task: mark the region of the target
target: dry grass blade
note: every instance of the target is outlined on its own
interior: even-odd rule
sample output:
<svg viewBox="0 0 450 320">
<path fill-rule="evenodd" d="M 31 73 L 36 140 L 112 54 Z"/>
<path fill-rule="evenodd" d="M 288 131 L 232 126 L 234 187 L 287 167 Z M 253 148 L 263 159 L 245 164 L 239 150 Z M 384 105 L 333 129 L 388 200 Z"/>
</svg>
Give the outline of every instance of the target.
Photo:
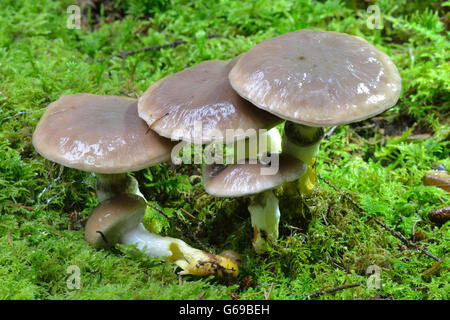
<svg viewBox="0 0 450 320">
<path fill-rule="evenodd" d="M 12 206 L 23 208 L 30 211 L 34 211 L 35 209 L 31 207 L 25 205 L 13 203 L 11 202 L 7 203 Z"/>
<path fill-rule="evenodd" d="M 11 239 L 11 231 L 8 227 L 8 233 L 7 237 L 8 241 L 11 246 L 11 248 L 14 248 L 14 246 Z"/>
</svg>

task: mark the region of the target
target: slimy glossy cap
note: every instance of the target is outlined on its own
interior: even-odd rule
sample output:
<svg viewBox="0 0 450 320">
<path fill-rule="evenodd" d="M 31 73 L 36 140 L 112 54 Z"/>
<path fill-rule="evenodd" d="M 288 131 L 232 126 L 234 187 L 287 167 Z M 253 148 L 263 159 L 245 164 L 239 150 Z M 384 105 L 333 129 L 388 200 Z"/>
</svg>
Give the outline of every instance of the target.
<svg viewBox="0 0 450 320">
<path fill-rule="evenodd" d="M 325 31 L 315 31 L 304 29 L 266 40 L 255 46 L 242 56 L 230 72 L 229 77 L 232 86 L 240 95 L 260 108 L 292 122 L 312 126 L 325 126 L 345 124 L 366 119 L 380 113 L 396 104 L 401 92 L 401 78 L 396 67 L 389 57 L 362 38 L 342 33 Z"/>
<path fill-rule="evenodd" d="M 226 129 L 240 129 L 244 130 L 253 129 L 270 128 L 282 120 L 256 107 L 246 100 L 240 97 L 231 87 L 228 80 L 228 74 L 238 59 L 236 59 L 230 62 L 217 60 L 205 61 L 196 65 L 164 78 L 154 84 L 140 97 L 138 105 L 139 116 L 146 121 L 148 125 L 160 135 L 172 139 L 193 142 L 199 141 L 204 144 L 223 141 L 226 136 Z M 201 130 L 195 128 L 196 124 L 201 123 Z M 244 138 L 237 134 L 234 139 Z M 213 135 L 218 131 L 221 136 Z"/>
<path fill-rule="evenodd" d="M 222 197 L 237 197 L 255 194 L 274 188 L 286 182 L 295 180 L 302 176 L 306 171 L 307 167 L 303 162 L 293 157 L 286 155 L 279 155 L 279 168 L 276 173 L 267 175 L 261 174 L 263 168 L 268 169 L 270 165 L 266 165 L 259 162 L 254 164 L 250 163 L 239 164 L 239 163 L 227 166 L 214 164 L 203 166 L 203 180 L 205 191 L 212 195 Z"/>
<path fill-rule="evenodd" d="M 75 169 L 92 172 L 109 174 L 140 170 L 166 160 L 170 157 L 170 152 L 174 143 L 149 130 L 145 122 L 137 114 L 137 100 L 115 96 L 103 96 L 84 93 L 64 96 L 49 105 L 39 122 L 33 135 L 33 144 L 35 148 L 41 155 L 50 160 Z"/>
</svg>

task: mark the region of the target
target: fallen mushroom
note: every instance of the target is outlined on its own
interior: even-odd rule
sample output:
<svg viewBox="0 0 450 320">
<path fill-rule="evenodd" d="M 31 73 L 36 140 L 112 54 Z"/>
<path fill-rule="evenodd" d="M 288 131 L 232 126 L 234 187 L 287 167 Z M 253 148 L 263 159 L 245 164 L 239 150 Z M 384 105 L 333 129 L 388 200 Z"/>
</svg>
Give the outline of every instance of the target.
<svg viewBox="0 0 450 320">
<path fill-rule="evenodd" d="M 309 172 L 302 181 L 304 189 L 311 191 L 315 178 L 313 167 L 320 143 L 324 135 L 322 127 L 341 125 L 364 120 L 380 113 L 396 104 L 401 92 L 401 79 L 397 69 L 389 57 L 362 38 L 342 33 L 325 31 L 315 31 L 304 29 L 263 41 L 243 55 L 229 73 L 229 79 L 232 87 L 241 96 L 260 108 L 286 120 L 283 139 L 283 151 L 310 165 Z"/>
<path fill-rule="evenodd" d="M 122 194 L 109 199 L 103 202 L 95 208 L 88 220 L 85 227 L 85 239 L 91 246 L 97 249 L 106 248 L 113 246 L 118 243 L 129 245 L 135 245 L 139 250 L 147 255 L 154 257 L 160 257 L 175 264 L 183 269 L 180 275 L 189 274 L 202 276 L 213 275 L 222 276 L 228 274 L 228 275 L 237 276 L 239 272 L 237 258 L 226 252 L 222 255 L 216 255 L 193 248 L 181 240 L 169 237 L 164 237 L 150 232 L 143 226 L 142 221 L 146 208 L 146 204 L 144 200 L 138 196 Z"/>
<path fill-rule="evenodd" d="M 278 200 L 272 190 L 283 183 L 296 180 L 303 175 L 307 169 L 306 164 L 296 158 L 286 154 L 279 155 L 279 169 L 273 174 L 262 174 L 260 173 L 270 169 L 269 165 L 258 162 L 253 163 L 249 162 L 241 164 L 237 163 L 229 166 L 220 165 L 216 164 L 203 166 L 203 175 L 204 185 L 206 192 L 212 195 L 220 197 L 235 197 L 250 196 L 250 203 L 248 207 L 251 217 L 251 221 L 254 232 L 252 242 L 254 248 L 257 253 L 262 253 L 266 251 L 272 242 L 278 238 L 278 229 L 280 214 Z"/>
</svg>

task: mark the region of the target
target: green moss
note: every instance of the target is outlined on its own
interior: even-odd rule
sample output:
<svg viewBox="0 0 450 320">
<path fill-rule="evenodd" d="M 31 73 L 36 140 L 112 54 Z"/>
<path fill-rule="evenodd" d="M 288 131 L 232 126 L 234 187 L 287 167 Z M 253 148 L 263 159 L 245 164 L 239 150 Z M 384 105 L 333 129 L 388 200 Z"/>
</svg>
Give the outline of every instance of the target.
<svg viewBox="0 0 450 320">
<path fill-rule="evenodd" d="M 382 15 L 383 30 L 367 28 L 367 3 L 363 1 L 233 1 L 132 1 L 107 1 L 102 12 L 91 12 L 91 18 L 82 16 L 83 30 L 67 29 L 67 8 L 73 1 L 21 1 L 5 0 L 0 5 L 0 242 L 0 299 L 192 299 L 205 293 L 205 299 L 230 299 L 231 290 L 248 299 L 262 299 L 260 292 L 274 284 L 271 299 L 310 299 L 304 294 L 330 287 L 359 282 L 361 286 L 321 296 L 316 299 L 370 299 L 377 295 L 391 296 L 396 299 L 448 299 L 450 282 L 448 259 L 449 235 L 448 223 L 439 228 L 427 219 L 429 210 L 450 204 L 449 194 L 439 188 L 422 185 L 421 178 L 437 161 L 450 169 L 449 138 L 449 45 L 443 9 L 432 1 L 376 1 Z M 403 77 L 403 94 L 397 105 L 379 117 L 377 125 L 363 130 L 354 125 L 339 127 L 322 143 L 317 162 L 317 172 L 341 190 L 336 191 L 320 179 L 316 192 L 307 198 L 279 193 L 281 211 L 280 240 L 266 256 L 254 254 L 250 241 L 252 236 L 246 199 L 220 199 L 204 194 L 199 167 L 185 165 L 174 167 L 164 164 L 135 173 L 147 199 L 162 209 L 168 217 L 149 211 L 147 217 L 157 221 L 164 234 L 179 237 L 197 248 L 199 244 L 181 230 L 178 216 L 197 238 L 214 252 L 231 249 L 242 253 L 241 277 L 252 275 L 254 286 L 239 290 L 239 280 L 226 282 L 211 278 L 185 277 L 181 287 L 173 265 L 143 256 L 124 246 L 96 252 L 84 242 L 83 221 L 97 204 L 94 175 L 62 167 L 45 160 L 31 146 L 31 135 L 46 106 L 62 95 L 81 92 L 135 96 L 162 77 L 208 59 L 231 59 L 264 39 L 302 28 L 345 32 L 363 37 L 391 56 Z M 395 237 L 371 221 L 373 215 L 409 239 L 417 229 L 426 235 L 418 244 L 444 260 L 439 271 L 425 278 L 422 273 L 433 265 L 433 260 L 406 247 Z M 184 38 L 187 44 L 129 56 L 123 61 L 110 55 L 173 41 Z M 369 289 L 367 267 L 377 265 L 381 273 L 381 289 Z M 74 265 L 80 269 L 81 289 L 69 289 L 67 268 Z M 408 136 L 417 132 L 432 134 L 430 139 L 409 140 Z M 363 209 L 355 208 L 345 195 L 350 195 Z M 77 215 L 68 231 L 69 218 L 74 211 Z M 206 35 L 215 33 L 220 37 L 206 40 Z"/>
</svg>

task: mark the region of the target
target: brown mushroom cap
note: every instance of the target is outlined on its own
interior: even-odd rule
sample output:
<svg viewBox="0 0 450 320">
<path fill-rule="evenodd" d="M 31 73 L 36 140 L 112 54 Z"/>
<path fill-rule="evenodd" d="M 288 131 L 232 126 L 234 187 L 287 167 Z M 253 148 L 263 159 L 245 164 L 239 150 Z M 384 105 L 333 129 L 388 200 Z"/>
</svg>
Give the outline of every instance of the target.
<svg viewBox="0 0 450 320">
<path fill-rule="evenodd" d="M 148 126 L 137 114 L 137 100 L 122 97 L 87 94 L 77 94 L 64 96 L 49 105 L 39 122 L 33 135 L 33 145 L 40 154 L 50 160 L 75 169 L 92 172 L 109 174 L 140 170 L 166 160 L 170 157 L 170 152 L 174 143 L 158 135 L 151 130 L 146 133 Z"/>
<path fill-rule="evenodd" d="M 401 88 L 401 80 L 398 70 L 389 57 L 362 38 L 337 32 L 317 31 L 303 29 L 266 40 L 251 49 L 243 55 L 229 74 L 231 85 L 240 95 L 262 109 L 270 112 L 286 120 L 310 126 L 327 126 L 344 124 L 363 120 L 380 113 L 394 105 L 400 96 Z"/>
<path fill-rule="evenodd" d="M 212 142 L 222 142 L 226 136 L 226 129 L 251 129 L 270 128 L 283 120 L 278 118 L 253 106 L 250 102 L 240 97 L 231 87 L 228 80 L 228 73 L 237 61 L 237 59 L 230 62 L 217 60 L 206 61 L 164 78 L 149 87 L 139 99 L 138 108 L 139 116 L 143 119 L 160 135 L 175 140 L 183 140 L 191 142 L 200 141 L 204 144 Z M 195 123 L 201 120 L 202 128 L 202 133 L 194 131 Z M 213 130 L 218 130 L 222 135 L 223 139 L 212 134 Z M 237 134 L 234 139 L 242 139 Z M 185 132 L 180 136 L 180 131 Z"/>
<path fill-rule="evenodd" d="M 295 158 L 287 155 L 279 155 L 279 169 L 276 174 L 268 175 L 261 175 L 261 169 L 270 167 L 259 162 L 255 164 L 250 163 L 240 164 L 235 164 L 228 166 L 220 165 L 216 164 L 203 166 L 203 180 L 205 191 L 212 195 L 222 197 L 237 197 L 255 194 L 274 188 L 286 182 L 295 180 L 302 176 L 306 171 L 307 165 Z"/>
<path fill-rule="evenodd" d="M 96 249 L 110 247 L 119 242 L 122 235 L 128 231 L 134 228 L 141 222 L 146 210 L 146 204 L 144 200 L 138 196 L 128 195 L 121 195 L 109 199 L 101 203 L 94 209 L 87 222 L 85 228 L 85 238 L 88 243 Z"/>
</svg>

